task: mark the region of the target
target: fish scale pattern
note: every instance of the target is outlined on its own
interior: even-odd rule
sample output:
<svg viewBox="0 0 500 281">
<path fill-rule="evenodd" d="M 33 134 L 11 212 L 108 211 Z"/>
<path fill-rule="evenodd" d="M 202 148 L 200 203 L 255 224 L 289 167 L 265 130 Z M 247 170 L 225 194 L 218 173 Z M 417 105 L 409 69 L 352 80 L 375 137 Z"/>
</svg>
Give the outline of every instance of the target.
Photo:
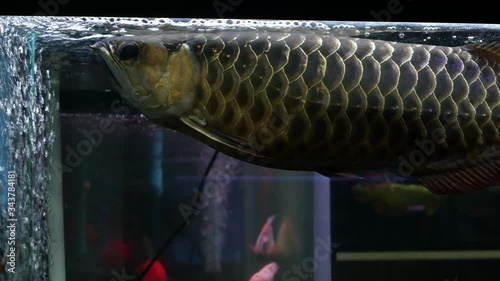
<svg viewBox="0 0 500 281">
<path fill-rule="evenodd" d="M 499 66 L 494 60 L 488 60 L 464 47 L 449 47 L 407 44 L 310 33 L 281 33 L 248 31 L 198 35 L 188 40 L 200 63 L 202 75 L 197 98 L 197 108 L 202 111 L 209 126 L 223 133 L 244 139 L 257 147 L 260 154 L 281 159 L 352 160 L 393 159 L 399 155 L 406 155 L 417 147 L 414 141 L 441 136 L 436 143 L 437 153 L 428 157 L 440 157 L 442 153 L 455 153 L 497 143 L 500 113 Z"/>
</svg>

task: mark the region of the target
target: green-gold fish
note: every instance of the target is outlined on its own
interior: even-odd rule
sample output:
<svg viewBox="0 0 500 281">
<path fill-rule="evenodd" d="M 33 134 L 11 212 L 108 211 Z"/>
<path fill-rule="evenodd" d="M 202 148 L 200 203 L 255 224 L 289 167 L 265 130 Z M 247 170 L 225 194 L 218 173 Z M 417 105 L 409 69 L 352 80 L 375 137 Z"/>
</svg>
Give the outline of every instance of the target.
<svg viewBox="0 0 500 281">
<path fill-rule="evenodd" d="M 500 170 L 499 156 L 500 100 L 500 43 L 482 43 L 456 47 L 424 45 L 335 36 L 331 34 L 308 31 L 293 32 L 251 31 L 198 32 L 194 31 L 145 36 L 116 37 L 97 42 L 91 47 L 99 52 L 113 74 L 121 95 L 153 122 L 191 136 L 232 157 L 255 164 L 280 169 L 316 171 L 326 175 L 373 170 L 387 170 L 405 176 L 413 176 L 434 193 L 455 193 L 480 189 L 495 184 Z"/>
<path fill-rule="evenodd" d="M 416 213 L 424 213 L 427 215 L 434 215 L 438 209 L 445 203 L 446 196 L 435 194 L 431 192 L 423 186 L 419 185 L 404 183 L 398 183 L 381 182 L 377 183 L 358 183 L 353 188 L 353 192 L 358 202 L 366 202 L 371 203 L 375 211 L 380 214 L 388 216 L 401 216 Z"/>
</svg>

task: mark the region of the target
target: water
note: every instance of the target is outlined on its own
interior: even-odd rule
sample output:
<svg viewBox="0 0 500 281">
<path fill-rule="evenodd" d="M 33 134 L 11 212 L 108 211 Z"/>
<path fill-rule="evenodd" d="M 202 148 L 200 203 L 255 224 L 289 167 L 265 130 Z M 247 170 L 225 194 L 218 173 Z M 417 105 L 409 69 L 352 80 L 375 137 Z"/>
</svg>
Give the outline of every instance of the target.
<svg viewBox="0 0 500 281">
<path fill-rule="evenodd" d="M 159 261 L 172 280 L 246 280 L 272 260 L 259 260 L 248 247 L 254 244 L 266 220 L 274 215 L 274 236 L 277 240 L 280 226 L 298 242 L 300 250 L 291 251 L 278 261 L 280 268 L 274 280 L 475 280 L 498 276 L 497 266 L 500 256 L 494 250 L 500 249 L 498 221 L 498 192 L 494 189 L 474 196 L 446 198 L 431 215 L 421 211 L 426 202 L 401 210 L 375 196 L 353 193 L 356 183 L 338 179 L 330 181 L 316 173 L 273 170 L 244 163 L 218 153 L 200 194 L 198 189 L 204 173 L 215 152 L 207 146 L 181 134 L 156 126 L 122 101 L 111 86 L 108 74 L 101 59 L 89 50 L 88 45 L 110 36 L 159 33 L 189 29 L 207 30 L 222 29 L 310 29 L 342 35 L 407 42 L 456 46 L 468 43 L 499 40 L 500 26 L 447 24 L 355 22 L 323 22 L 224 20 L 92 18 L 74 17 L 2 17 L 0 21 L 0 120 L 0 172 L 1 226 L 0 249 L 8 254 L 9 235 L 15 234 L 15 272 L 0 273 L 0 280 L 129 280 L 140 273 L 140 265 L 151 259 L 186 219 L 190 218 L 188 226 L 175 237 Z M 15 172 L 15 226 L 15 232 L 3 226 L 9 224 L 8 171 Z"/>
<path fill-rule="evenodd" d="M 15 248 L 15 273 L 10 280 L 46 280 L 47 276 L 43 271 L 38 272 L 39 268 L 47 268 L 48 260 L 43 257 L 48 255 L 47 213 L 49 206 L 47 195 L 48 169 L 47 163 L 52 141 L 54 136 L 50 129 L 51 120 L 50 111 L 54 105 L 51 94 L 43 82 L 40 51 L 36 47 L 36 34 L 25 30 L 2 26 L 0 33 L 2 39 L 1 50 L 1 59 L 2 79 L 0 83 L 2 91 L 0 113 L 4 121 L 2 129 L 2 138 L 4 142 L 2 146 L 2 201 L 2 250 L 12 254 L 11 247 Z M 5 239 L 14 236 L 15 240 Z M 19 260 L 24 264 L 19 266 Z M 33 273 L 32 268 L 38 269 Z"/>
</svg>

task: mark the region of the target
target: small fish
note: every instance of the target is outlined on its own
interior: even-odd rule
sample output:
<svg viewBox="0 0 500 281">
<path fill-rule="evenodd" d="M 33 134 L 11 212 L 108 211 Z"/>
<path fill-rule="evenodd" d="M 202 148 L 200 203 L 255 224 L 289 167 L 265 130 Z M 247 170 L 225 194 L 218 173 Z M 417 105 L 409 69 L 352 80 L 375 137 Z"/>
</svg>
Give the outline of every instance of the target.
<svg viewBox="0 0 500 281">
<path fill-rule="evenodd" d="M 301 249 L 301 245 L 298 238 L 295 233 L 293 227 L 291 220 L 287 218 L 282 220 L 279 228 L 276 240 L 276 245 L 270 256 L 287 260 L 291 260 L 296 258 L 300 255 Z"/>
<path fill-rule="evenodd" d="M 292 222 L 288 218 L 284 218 L 281 223 L 275 240 L 274 238 L 272 222 L 273 224 L 275 217 L 274 215 L 268 218 L 261 231 L 254 246 L 250 245 L 249 246 L 253 253 L 258 257 L 262 259 L 268 260 L 291 261 L 300 255 L 300 244 L 298 239 L 293 230 Z"/>
<path fill-rule="evenodd" d="M 278 264 L 274 262 L 268 264 L 261 269 L 250 278 L 249 281 L 273 281 L 275 275 L 279 268 Z"/>
<path fill-rule="evenodd" d="M 339 36 L 323 31 L 294 31 L 234 30 L 211 32 L 205 31 L 167 32 L 161 35 L 129 36 L 109 38 L 90 46 L 99 53 L 111 72 L 117 88 L 123 98 L 136 107 L 149 119 L 159 125 L 190 136 L 230 156 L 250 163 L 278 169 L 315 171 L 327 176 L 338 174 L 359 174 L 369 170 L 389 171 L 399 175 L 415 177 L 425 187 L 437 194 L 450 194 L 481 190 L 500 182 L 500 42 L 477 43 L 453 47 L 415 44 Z"/>
<path fill-rule="evenodd" d="M 148 272 L 141 281 L 166 281 L 170 280 L 164 267 L 161 262 L 157 261 L 155 261 L 152 266 Z M 144 271 L 149 264 L 151 260 L 147 260 L 138 267 L 135 269 L 135 273 L 139 275 L 140 274 Z"/>
<path fill-rule="evenodd" d="M 270 255 L 272 251 L 273 251 L 275 247 L 275 243 L 272 223 L 274 222 L 275 216 L 273 215 L 267 219 L 265 224 L 264 224 L 254 245 L 249 245 L 249 247 L 255 255 Z"/>
<path fill-rule="evenodd" d="M 389 216 L 400 216 L 407 215 L 411 213 L 418 213 L 422 212 L 429 216 L 434 214 L 444 202 L 447 197 L 435 194 L 431 192 L 423 186 L 415 184 L 383 182 L 375 183 L 366 182 L 357 184 L 353 187 L 353 191 L 356 196 L 358 202 L 367 202 L 371 203 L 375 211 L 379 214 Z"/>
</svg>

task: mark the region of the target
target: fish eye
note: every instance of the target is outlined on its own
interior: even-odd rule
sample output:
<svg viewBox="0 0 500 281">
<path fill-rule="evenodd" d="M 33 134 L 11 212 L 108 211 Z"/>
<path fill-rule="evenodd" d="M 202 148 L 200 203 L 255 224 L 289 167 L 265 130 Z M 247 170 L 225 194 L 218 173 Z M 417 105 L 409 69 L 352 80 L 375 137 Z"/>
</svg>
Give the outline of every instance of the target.
<svg viewBox="0 0 500 281">
<path fill-rule="evenodd" d="M 132 42 L 128 43 L 126 43 L 122 45 L 119 51 L 119 59 L 122 60 L 129 60 L 137 58 L 137 57 L 139 53 L 139 47 L 136 43 Z"/>
</svg>

